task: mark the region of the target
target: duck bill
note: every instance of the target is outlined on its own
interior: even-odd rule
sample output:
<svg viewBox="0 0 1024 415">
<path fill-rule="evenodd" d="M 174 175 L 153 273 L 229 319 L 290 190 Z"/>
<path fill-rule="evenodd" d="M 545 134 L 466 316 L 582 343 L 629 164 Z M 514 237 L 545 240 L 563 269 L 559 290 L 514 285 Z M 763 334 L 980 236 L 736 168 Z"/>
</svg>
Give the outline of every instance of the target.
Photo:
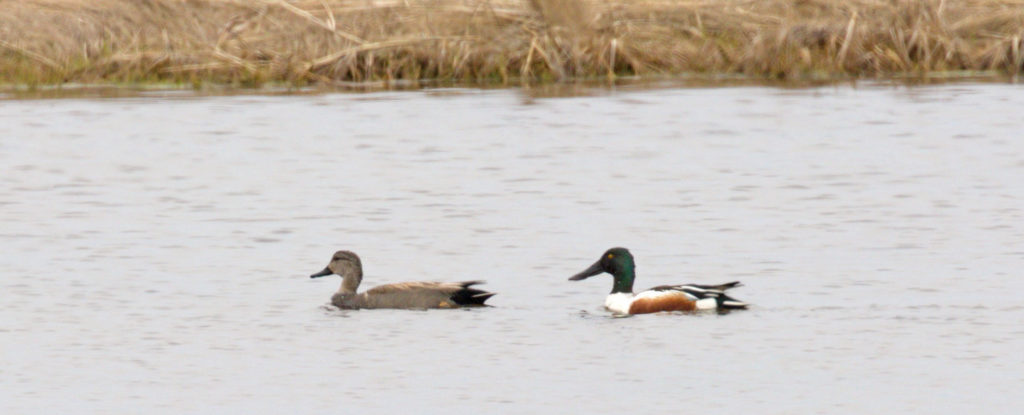
<svg viewBox="0 0 1024 415">
<path fill-rule="evenodd" d="M 310 278 L 316 278 L 326 276 L 333 274 L 333 272 L 328 268 L 326 268 L 321 271 L 317 273 L 310 275 Z"/>
<path fill-rule="evenodd" d="M 605 272 L 601 264 L 601 261 L 597 261 L 592 265 L 588 268 L 581 272 L 569 278 L 569 280 L 574 281 L 582 280 Z"/>
</svg>

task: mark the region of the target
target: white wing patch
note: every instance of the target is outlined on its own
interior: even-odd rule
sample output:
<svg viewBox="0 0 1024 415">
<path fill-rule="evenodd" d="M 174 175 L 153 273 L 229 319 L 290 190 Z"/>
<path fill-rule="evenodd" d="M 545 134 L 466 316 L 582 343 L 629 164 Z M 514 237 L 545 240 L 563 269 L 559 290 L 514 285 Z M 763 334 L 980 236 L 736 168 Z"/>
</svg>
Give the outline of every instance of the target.
<svg viewBox="0 0 1024 415">
<path fill-rule="evenodd" d="M 636 294 L 636 299 L 655 299 L 668 296 L 676 296 L 682 294 L 684 294 L 688 299 L 696 301 L 698 298 L 691 294 L 684 291 L 670 290 L 654 291 L 656 290 L 648 290 Z"/>
</svg>

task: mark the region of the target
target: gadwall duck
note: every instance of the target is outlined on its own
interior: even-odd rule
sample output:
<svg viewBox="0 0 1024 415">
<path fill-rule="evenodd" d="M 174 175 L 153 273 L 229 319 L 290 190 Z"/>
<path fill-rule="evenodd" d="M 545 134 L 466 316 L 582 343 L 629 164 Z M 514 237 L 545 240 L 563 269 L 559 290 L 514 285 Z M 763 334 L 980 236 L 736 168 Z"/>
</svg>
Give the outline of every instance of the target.
<svg viewBox="0 0 1024 415">
<path fill-rule="evenodd" d="M 485 306 L 484 301 L 496 294 L 470 287 L 483 282 L 479 281 L 447 282 L 407 282 L 377 286 L 362 293 L 356 292 L 363 275 L 361 262 L 358 256 L 350 251 L 342 250 L 335 253 L 325 269 L 309 277 L 314 278 L 337 274 L 343 278 L 340 290 L 331 297 L 331 304 L 343 309 L 371 309 L 382 308 L 403 309 L 454 308 L 476 306 Z"/>
<path fill-rule="evenodd" d="M 605 301 L 605 308 L 617 314 L 624 315 L 651 313 L 667 311 L 722 310 L 747 308 L 748 304 L 725 295 L 726 290 L 740 286 L 740 282 L 736 281 L 718 285 L 695 285 L 697 284 L 659 286 L 634 294 L 632 290 L 636 268 L 633 257 L 627 249 L 618 247 L 607 250 L 598 261 L 585 270 L 568 279 L 574 281 L 582 280 L 606 272 L 613 276 L 613 289 Z"/>
</svg>

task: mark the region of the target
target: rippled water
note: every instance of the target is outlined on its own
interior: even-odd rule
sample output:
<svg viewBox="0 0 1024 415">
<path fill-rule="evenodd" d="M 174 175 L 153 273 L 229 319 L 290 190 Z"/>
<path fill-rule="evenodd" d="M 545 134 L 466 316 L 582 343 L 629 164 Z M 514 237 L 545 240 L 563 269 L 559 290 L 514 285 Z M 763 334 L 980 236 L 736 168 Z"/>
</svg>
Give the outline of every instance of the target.
<svg viewBox="0 0 1024 415">
<path fill-rule="evenodd" d="M 794 90 L 756 87 L 619 91 L 586 97 L 533 98 L 519 92 L 459 90 L 349 95 L 130 98 L 0 101 L 0 270 L 0 408 L 5 413 L 437 413 L 459 412 L 514 413 L 740 412 L 773 414 L 1011 412 L 1023 408 L 1024 284 L 1024 88 L 1010 85 L 973 84 L 915 88 L 833 87 Z M 628 246 L 639 262 L 637 288 L 674 283 L 745 282 L 734 294 L 754 308 L 719 316 L 670 314 L 611 319 L 600 307 L 612 283 L 607 275 L 576 283 L 565 280 L 615 245 Z M 405 280 L 487 279 L 485 288 L 498 292 L 489 309 L 424 311 L 337 311 L 325 306 L 339 279 L 308 279 L 340 248 L 360 253 L 367 273 L 364 287 Z"/>
</svg>

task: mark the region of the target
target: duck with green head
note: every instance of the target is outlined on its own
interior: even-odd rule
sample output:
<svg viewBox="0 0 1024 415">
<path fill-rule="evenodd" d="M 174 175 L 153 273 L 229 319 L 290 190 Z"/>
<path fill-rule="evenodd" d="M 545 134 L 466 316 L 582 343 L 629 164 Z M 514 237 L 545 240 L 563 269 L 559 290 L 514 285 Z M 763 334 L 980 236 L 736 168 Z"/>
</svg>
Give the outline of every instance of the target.
<svg viewBox="0 0 1024 415">
<path fill-rule="evenodd" d="M 470 287 L 483 282 L 479 281 L 445 282 L 409 282 L 381 285 L 361 293 L 356 293 L 362 279 L 363 271 L 359 257 L 351 251 L 342 250 L 336 252 L 325 269 L 310 276 L 311 279 L 336 274 L 342 277 L 341 287 L 332 297 L 331 302 L 334 306 L 344 309 L 373 309 L 378 308 L 411 309 L 478 307 L 485 306 L 484 301 L 496 294 Z"/>
<path fill-rule="evenodd" d="M 636 266 L 633 256 L 626 248 L 616 247 L 606 251 L 599 260 L 585 270 L 569 278 L 572 281 L 582 280 L 606 272 L 613 276 L 613 288 L 605 301 L 605 308 L 617 314 L 626 315 L 673 311 L 746 309 L 748 304 L 727 296 L 724 291 L 742 285 L 738 281 L 717 285 L 699 285 L 695 284 L 658 286 L 638 293 L 633 293 Z"/>
</svg>

